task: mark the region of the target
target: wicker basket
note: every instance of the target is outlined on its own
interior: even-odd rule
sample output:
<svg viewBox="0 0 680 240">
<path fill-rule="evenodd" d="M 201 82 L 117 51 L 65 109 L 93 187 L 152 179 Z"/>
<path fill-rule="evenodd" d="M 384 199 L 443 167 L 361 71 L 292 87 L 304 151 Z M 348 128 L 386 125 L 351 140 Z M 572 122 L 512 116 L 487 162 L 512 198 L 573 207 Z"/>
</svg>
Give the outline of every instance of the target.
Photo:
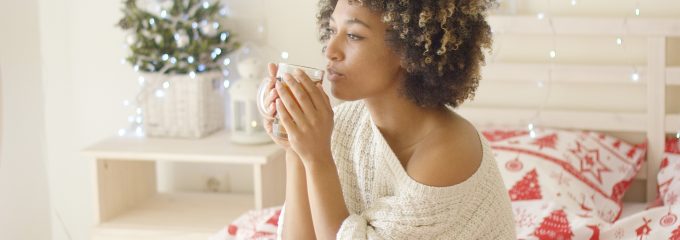
<svg viewBox="0 0 680 240">
<path fill-rule="evenodd" d="M 144 115 L 144 124 L 146 135 L 152 137 L 202 138 L 224 127 L 224 97 L 221 76 L 221 72 L 205 72 L 207 73 L 196 74 L 195 78 L 185 75 L 148 74 L 144 75 L 146 83 L 143 94 L 140 94 L 140 101 L 143 107 Z"/>
</svg>

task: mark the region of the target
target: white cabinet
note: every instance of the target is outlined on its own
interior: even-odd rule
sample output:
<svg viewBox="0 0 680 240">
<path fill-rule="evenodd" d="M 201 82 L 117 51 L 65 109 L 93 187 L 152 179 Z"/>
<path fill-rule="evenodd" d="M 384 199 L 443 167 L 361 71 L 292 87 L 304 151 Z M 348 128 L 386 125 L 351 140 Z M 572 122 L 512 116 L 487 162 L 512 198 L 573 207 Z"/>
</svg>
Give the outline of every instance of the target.
<svg viewBox="0 0 680 240">
<path fill-rule="evenodd" d="M 273 144 L 261 145 L 240 145 L 231 143 L 227 133 L 222 132 L 197 140 L 125 137 L 112 137 L 95 144 L 83 150 L 83 154 L 92 158 L 96 163 L 93 172 L 95 181 L 94 188 L 94 227 L 92 231 L 93 239 L 206 239 L 248 210 L 259 209 L 283 204 L 285 189 L 285 153 L 281 148 Z M 156 163 L 162 161 L 193 163 L 205 163 L 244 164 L 252 166 L 253 193 L 158 193 L 157 188 Z"/>
</svg>

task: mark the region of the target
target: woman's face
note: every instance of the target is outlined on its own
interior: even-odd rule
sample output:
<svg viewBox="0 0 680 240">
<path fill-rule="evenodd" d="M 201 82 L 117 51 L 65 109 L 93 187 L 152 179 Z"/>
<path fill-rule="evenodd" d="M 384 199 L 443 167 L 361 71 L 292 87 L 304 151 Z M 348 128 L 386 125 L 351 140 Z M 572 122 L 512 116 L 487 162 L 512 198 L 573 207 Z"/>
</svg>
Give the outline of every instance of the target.
<svg viewBox="0 0 680 240">
<path fill-rule="evenodd" d="M 399 56 L 390 49 L 385 40 L 386 24 L 380 21 L 381 16 L 358 4 L 350 5 L 347 0 L 339 0 L 331 16 L 328 32 L 330 37 L 326 43 L 325 55 L 329 62 L 327 71 L 333 96 L 343 100 L 349 101 L 380 96 L 393 90 L 397 90 L 403 76 L 403 71 L 400 66 Z"/>
</svg>

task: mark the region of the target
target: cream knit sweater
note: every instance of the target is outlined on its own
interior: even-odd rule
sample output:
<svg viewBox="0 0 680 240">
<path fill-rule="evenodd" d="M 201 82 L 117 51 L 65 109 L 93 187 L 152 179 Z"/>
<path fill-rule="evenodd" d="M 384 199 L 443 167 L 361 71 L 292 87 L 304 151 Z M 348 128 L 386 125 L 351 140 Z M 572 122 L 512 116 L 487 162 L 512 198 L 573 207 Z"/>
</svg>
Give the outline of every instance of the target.
<svg viewBox="0 0 680 240">
<path fill-rule="evenodd" d="M 505 189 L 492 152 L 485 139 L 481 136 L 483 147 L 483 157 L 480 167 L 470 178 L 456 185 L 445 187 L 433 187 L 421 184 L 410 178 L 373 122 L 362 101 L 355 101 L 341 104 L 335 108 L 335 124 L 332 140 L 332 152 L 338 171 L 344 197 L 350 216 L 343 222 L 337 235 L 337 239 L 512 239 L 516 239 L 514 220 L 509 198 Z M 285 208 L 279 220 L 279 231 L 281 228 L 285 212 Z"/>
</svg>

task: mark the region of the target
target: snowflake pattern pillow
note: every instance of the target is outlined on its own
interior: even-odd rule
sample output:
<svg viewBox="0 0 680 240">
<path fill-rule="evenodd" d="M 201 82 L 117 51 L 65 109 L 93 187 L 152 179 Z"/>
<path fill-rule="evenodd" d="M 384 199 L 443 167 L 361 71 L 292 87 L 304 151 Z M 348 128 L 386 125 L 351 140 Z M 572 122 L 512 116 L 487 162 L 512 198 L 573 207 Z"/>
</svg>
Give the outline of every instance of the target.
<svg viewBox="0 0 680 240">
<path fill-rule="evenodd" d="M 665 154 L 660 167 L 657 178 L 658 182 L 658 199 L 665 205 L 672 205 L 678 203 L 678 198 L 680 195 L 680 139 L 674 138 L 668 138 L 666 142 Z"/>
<path fill-rule="evenodd" d="M 621 198 L 638 172 L 645 157 L 645 148 L 626 143 L 616 138 L 599 133 L 586 131 L 571 131 L 551 129 L 534 129 L 535 135 L 524 129 L 490 128 L 482 130 L 483 135 L 487 138 L 494 151 L 495 157 L 512 202 L 522 201 L 543 200 L 557 204 L 557 208 L 563 209 L 584 218 L 598 218 L 608 222 L 613 222 L 619 218 L 622 209 Z"/>
</svg>

